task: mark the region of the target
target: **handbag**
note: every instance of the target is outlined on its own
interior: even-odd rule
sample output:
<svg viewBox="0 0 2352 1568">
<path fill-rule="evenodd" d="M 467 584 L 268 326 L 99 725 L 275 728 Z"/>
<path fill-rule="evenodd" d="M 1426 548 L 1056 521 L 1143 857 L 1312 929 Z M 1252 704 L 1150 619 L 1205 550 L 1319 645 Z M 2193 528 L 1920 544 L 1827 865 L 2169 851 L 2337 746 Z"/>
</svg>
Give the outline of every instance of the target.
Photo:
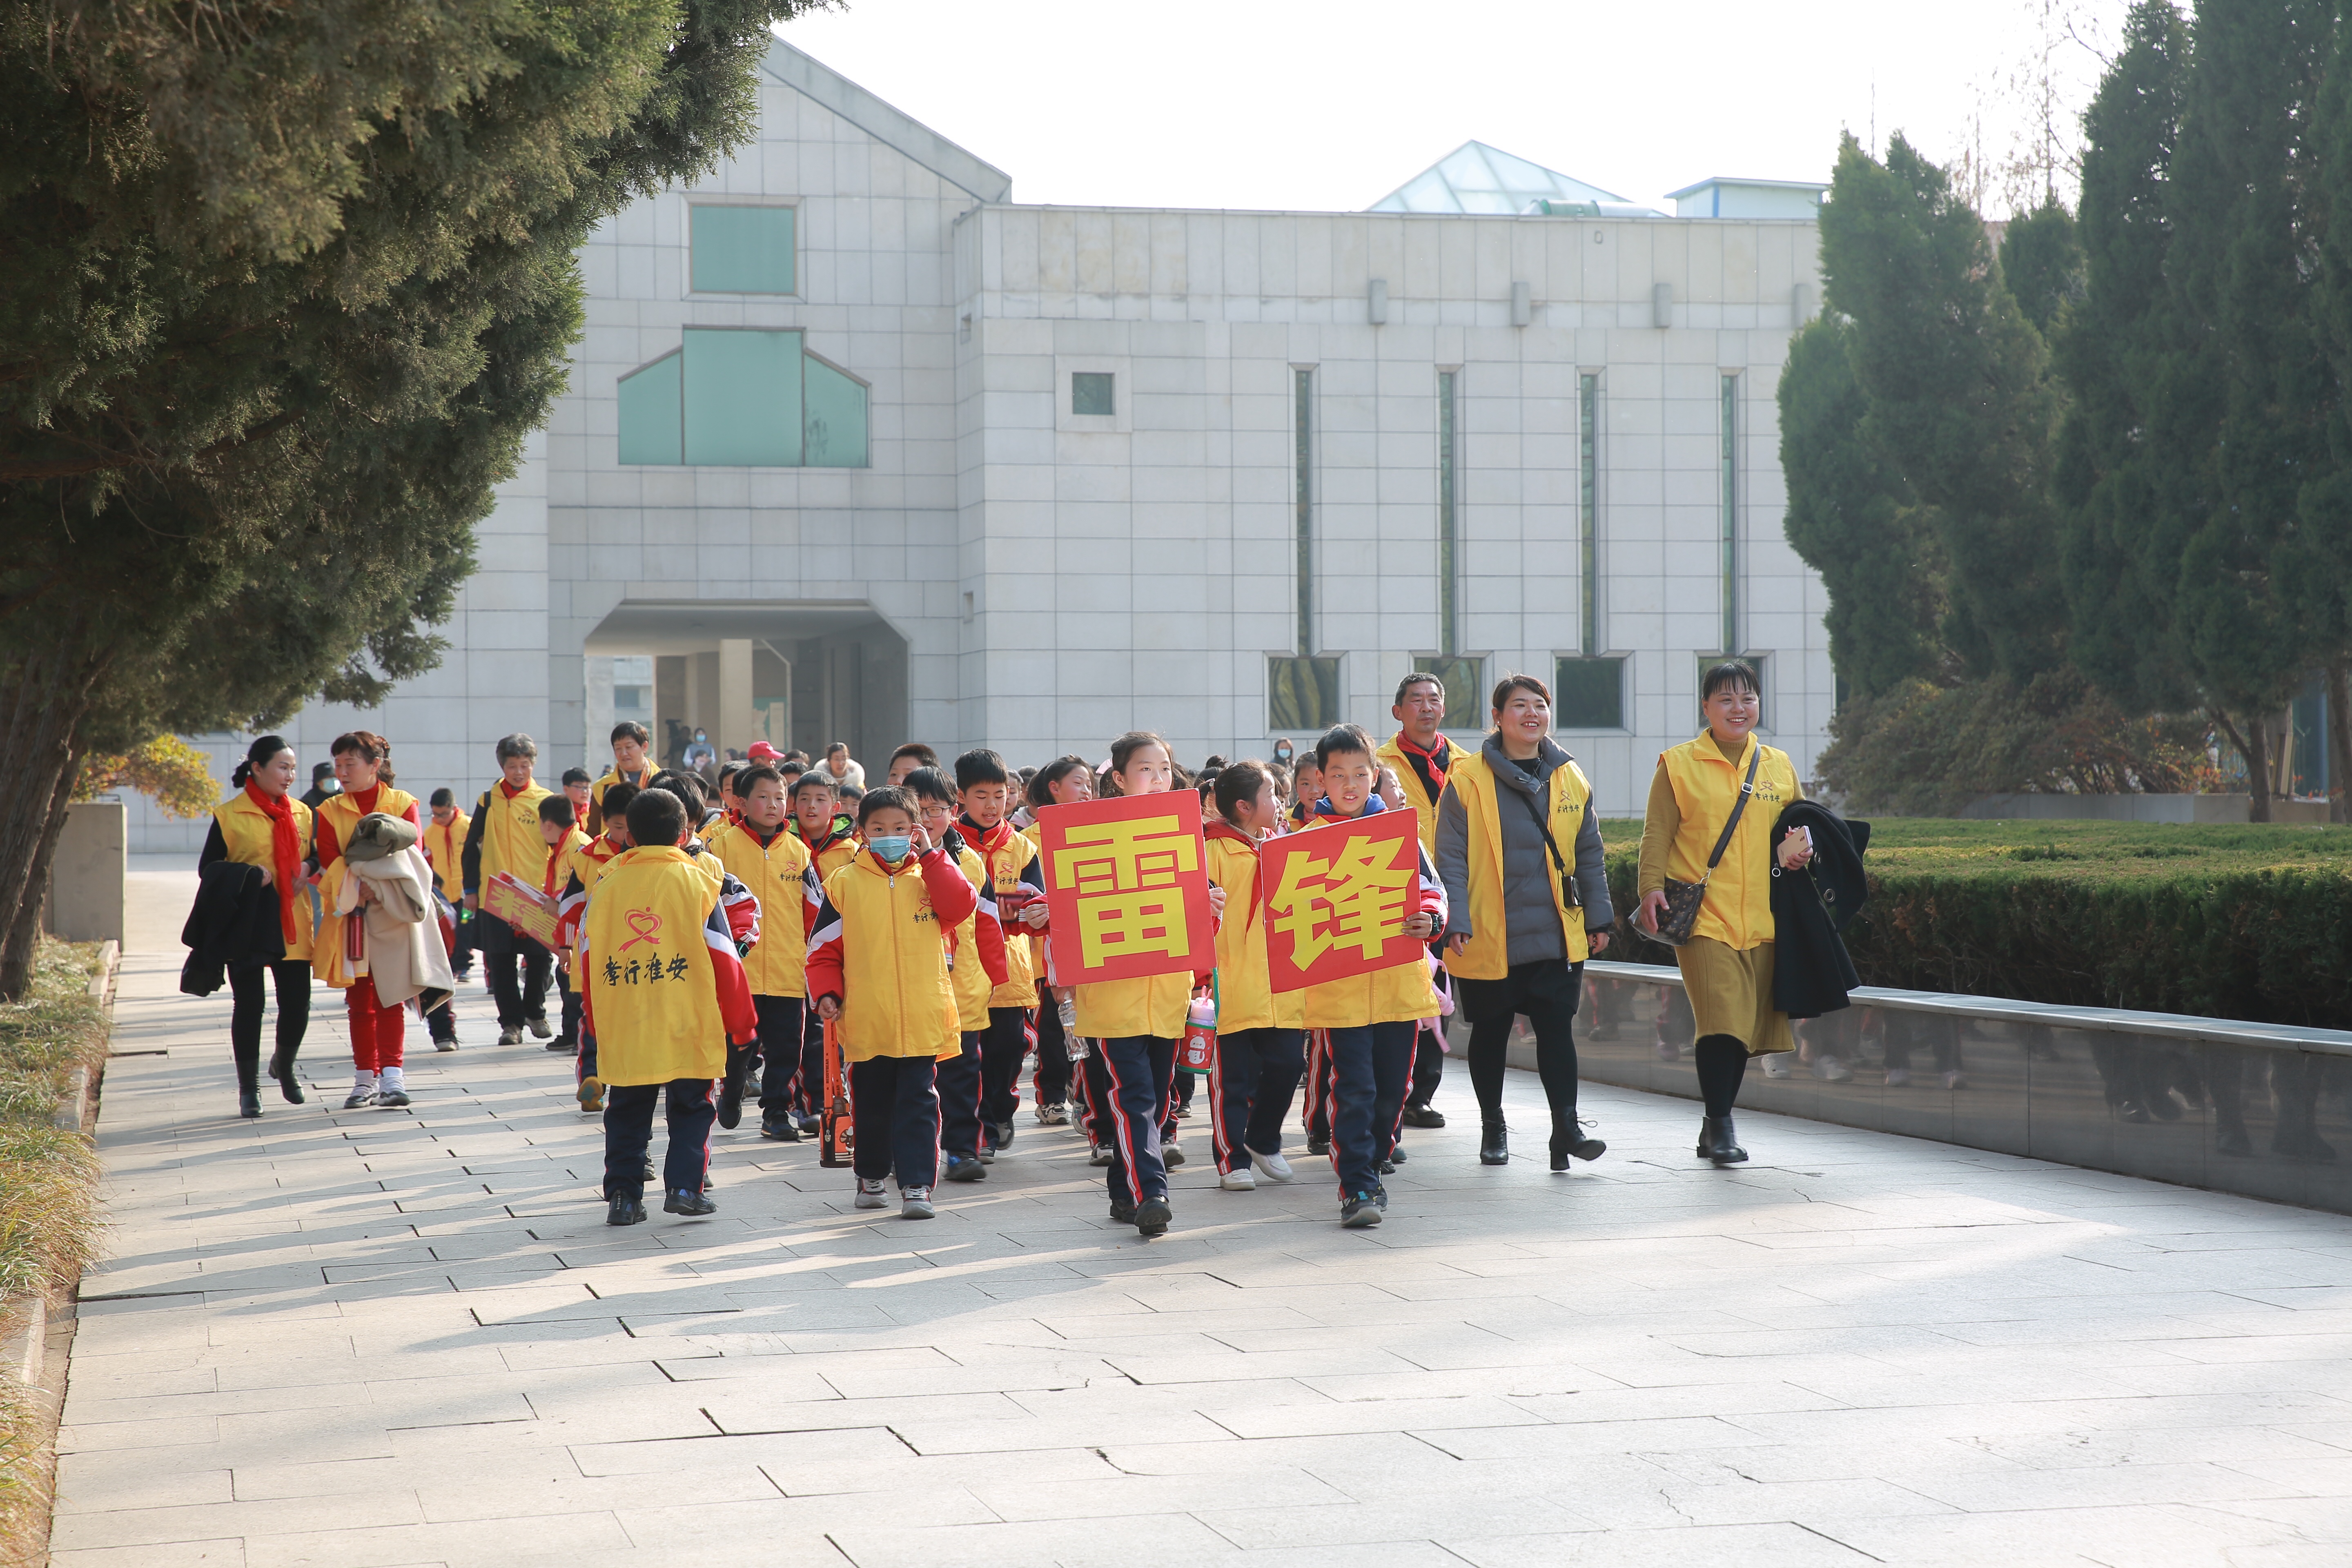
<svg viewBox="0 0 2352 1568">
<path fill-rule="evenodd" d="M 1763 748 L 1760 742 L 1754 742 L 1751 760 L 1732 810 L 1708 859 L 1706 875 L 1696 883 L 1667 878 L 1663 881 L 1665 905 L 1654 930 L 1643 929 L 1636 919 L 1636 930 L 1660 943 L 1679 948 L 1691 941 L 1696 921 L 1714 870 L 1723 858 L 1753 791 L 1753 787 Z"/>
</svg>

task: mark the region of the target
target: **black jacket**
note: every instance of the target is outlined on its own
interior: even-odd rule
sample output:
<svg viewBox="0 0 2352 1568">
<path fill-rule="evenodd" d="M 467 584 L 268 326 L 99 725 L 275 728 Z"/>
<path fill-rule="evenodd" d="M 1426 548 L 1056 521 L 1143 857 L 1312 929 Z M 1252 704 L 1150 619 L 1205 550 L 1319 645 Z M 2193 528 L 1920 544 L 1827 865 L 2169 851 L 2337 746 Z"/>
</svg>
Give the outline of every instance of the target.
<svg viewBox="0 0 2352 1568">
<path fill-rule="evenodd" d="M 1773 1007 L 1793 1017 L 1813 1017 L 1849 1006 L 1848 993 L 1861 984 L 1840 934 L 1861 909 L 1868 894 L 1862 858 L 1869 837 L 1869 823 L 1846 821 L 1820 803 L 1801 799 L 1785 805 L 1774 826 L 1770 902 L 1775 926 Z M 1795 872 L 1783 872 L 1776 857 L 1781 839 L 1798 827 L 1810 830 L 1815 854 L 1808 868 Z"/>
<path fill-rule="evenodd" d="M 229 963 L 278 960 L 284 957 L 284 941 L 277 899 L 263 882 L 260 868 L 220 858 L 201 869 L 199 891 L 183 931 L 182 942 L 191 950 L 184 963 L 179 989 L 191 995 L 210 995 L 226 983 L 226 968 Z"/>
</svg>

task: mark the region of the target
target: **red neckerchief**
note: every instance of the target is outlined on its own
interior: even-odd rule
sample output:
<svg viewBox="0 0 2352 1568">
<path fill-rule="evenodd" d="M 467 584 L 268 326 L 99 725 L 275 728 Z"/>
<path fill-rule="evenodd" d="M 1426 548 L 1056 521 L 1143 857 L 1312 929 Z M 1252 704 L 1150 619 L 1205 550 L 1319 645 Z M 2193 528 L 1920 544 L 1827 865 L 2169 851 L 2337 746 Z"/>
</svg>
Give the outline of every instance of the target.
<svg viewBox="0 0 2352 1568">
<path fill-rule="evenodd" d="M 502 792 L 505 798 L 511 799 L 517 798 L 523 792 L 508 783 L 502 778 L 497 787 Z"/>
<path fill-rule="evenodd" d="M 1214 820 L 1204 827 L 1204 837 L 1213 839 L 1225 839 L 1243 845 L 1255 855 L 1262 848 L 1261 841 L 1223 820 Z"/>
<path fill-rule="evenodd" d="M 1442 795 L 1454 753 L 1445 737 L 1440 734 L 1434 748 L 1425 750 L 1412 742 L 1407 734 L 1400 731 L 1396 738 L 1398 747 L 1423 782 L 1430 798 L 1433 802 Z"/>
<path fill-rule="evenodd" d="M 1008 821 L 1002 818 L 993 828 L 982 828 L 966 815 L 959 816 L 959 826 L 966 830 L 963 837 L 980 851 L 992 884 L 997 877 L 996 853 L 1018 836 Z"/>
<path fill-rule="evenodd" d="M 273 889 L 278 897 L 283 938 L 289 945 L 298 937 L 293 913 L 293 899 L 301 859 L 299 830 L 295 826 L 291 801 L 286 795 L 269 795 L 249 780 L 244 787 L 247 795 L 270 820 L 272 832 Z"/>
</svg>

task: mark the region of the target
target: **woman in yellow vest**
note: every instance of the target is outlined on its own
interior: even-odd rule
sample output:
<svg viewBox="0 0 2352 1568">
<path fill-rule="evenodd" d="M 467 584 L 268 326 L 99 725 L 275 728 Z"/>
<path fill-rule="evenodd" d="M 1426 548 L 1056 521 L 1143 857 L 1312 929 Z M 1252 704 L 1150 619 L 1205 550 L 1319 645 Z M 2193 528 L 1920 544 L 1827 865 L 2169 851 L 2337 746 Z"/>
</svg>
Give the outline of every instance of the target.
<svg viewBox="0 0 2352 1568">
<path fill-rule="evenodd" d="M 853 860 L 826 878 L 809 957 L 806 984 L 820 1019 L 833 1026 L 849 1078 L 854 1115 L 855 1207 L 885 1207 L 884 1180 L 897 1173 L 905 1219 L 933 1218 L 941 1131 L 937 1065 L 960 1054 L 963 1039 L 944 934 L 961 925 L 980 907 L 976 889 L 919 823 L 918 802 L 909 791 L 887 784 L 868 792 L 860 799 L 857 824 L 866 842 Z"/>
<path fill-rule="evenodd" d="M 364 965 L 364 916 L 357 910 L 349 917 L 333 914 L 346 873 L 341 852 L 362 816 L 378 812 L 406 820 L 423 831 L 423 816 L 416 797 L 394 786 L 387 740 L 372 732 L 358 730 L 338 736 L 331 747 L 340 791 L 317 808 L 315 831 L 323 919 L 313 965 L 321 982 L 343 988 L 354 1064 L 354 1083 L 342 1109 L 354 1110 L 374 1105 L 399 1109 L 411 1103 L 404 1091 L 404 1008 L 400 1005 L 382 1005 L 368 973 L 352 973 L 353 965 Z"/>
<path fill-rule="evenodd" d="M 1229 917 L 1221 922 L 1217 937 L 1216 1064 L 1210 1083 L 1213 1150 L 1223 1190 L 1253 1190 L 1259 1175 L 1274 1183 L 1289 1183 L 1296 1175 L 1282 1153 L 1282 1130 L 1303 1070 L 1304 994 L 1273 992 L 1257 882 L 1261 845 L 1279 827 L 1282 810 L 1269 769 L 1257 761 L 1241 761 L 1221 769 L 1213 784 L 1217 819 L 1204 830 L 1207 875 L 1223 891 Z"/>
<path fill-rule="evenodd" d="M 1749 1057 L 1793 1049 L 1788 1016 L 1773 1009 L 1772 828 L 1782 807 L 1803 795 L 1789 755 L 1755 738 L 1761 705 L 1754 669 L 1735 659 L 1710 667 L 1701 681 L 1706 732 L 1663 753 L 1650 790 L 1640 858 L 1638 929 L 1653 931 L 1665 905 L 1664 880 L 1706 884 L 1691 939 L 1675 952 L 1696 1022 L 1695 1061 L 1705 1110 L 1696 1153 L 1721 1167 L 1748 1159 L 1738 1142 L 1731 1115 Z M 1781 866 L 1793 869 L 1811 858 L 1810 840 L 1791 833 L 1778 851 Z M 1708 867 L 1720 841 L 1721 859 Z"/>
<path fill-rule="evenodd" d="M 265 1003 L 265 971 L 276 992 L 278 1006 L 274 1052 L 268 1069 L 289 1104 L 305 1102 L 294 1067 L 309 1018 L 315 913 L 306 861 L 314 848 L 311 812 L 289 791 L 299 772 L 297 755 L 281 736 L 258 736 L 231 776 L 236 793 L 216 807 L 198 866 L 200 877 L 215 863 L 230 862 L 260 869 L 261 896 L 273 918 L 254 921 L 257 940 L 243 951 L 221 951 L 233 998 L 231 1037 L 242 1117 L 258 1118 L 259 1038 Z"/>
<path fill-rule="evenodd" d="M 1436 860 L 1449 894 L 1445 963 L 1470 1026 L 1467 1063 L 1482 1117 L 1481 1163 L 1499 1166 L 1509 1160 L 1502 1100 L 1508 1039 L 1514 1016 L 1526 1015 L 1535 1031 L 1538 1071 L 1551 1113 L 1550 1169 L 1567 1171 L 1570 1158 L 1597 1159 L 1606 1144 L 1583 1133 L 1577 1116 L 1578 1078 L 1572 1027 L 1586 957 L 1606 948 L 1612 919 L 1600 829 L 1590 809 L 1591 785 L 1571 756 L 1550 738 L 1549 689 L 1533 675 L 1510 675 L 1492 693 L 1493 729 L 1476 755 L 1455 759 L 1438 808 Z"/>
</svg>

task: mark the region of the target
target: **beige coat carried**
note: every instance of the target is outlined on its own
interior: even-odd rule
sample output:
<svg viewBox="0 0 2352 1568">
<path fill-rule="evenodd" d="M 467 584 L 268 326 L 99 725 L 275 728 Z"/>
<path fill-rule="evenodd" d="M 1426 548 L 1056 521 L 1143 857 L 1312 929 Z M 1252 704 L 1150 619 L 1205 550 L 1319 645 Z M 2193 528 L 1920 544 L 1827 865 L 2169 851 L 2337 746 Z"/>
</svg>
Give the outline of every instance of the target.
<svg viewBox="0 0 2352 1568">
<path fill-rule="evenodd" d="M 391 838 L 401 847 L 372 858 L 348 852 L 329 870 L 333 913 L 348 918 L 361 908 L 359 894 L 363 885 L 375 896 L 365 905 L 360 955 L 348 962 L 352 980 L 363 973 L 372 979 L 381 1005 L 404 1005 L 428 991 L 454 991 L 455 978 L 441 938 L 433 897 L 435 873 L 410 825 L 398 821 L 397 827 L 407 830 Z M 377 827 L 380 819 L 371 816 L 362 826 Z"/>
</svg>

